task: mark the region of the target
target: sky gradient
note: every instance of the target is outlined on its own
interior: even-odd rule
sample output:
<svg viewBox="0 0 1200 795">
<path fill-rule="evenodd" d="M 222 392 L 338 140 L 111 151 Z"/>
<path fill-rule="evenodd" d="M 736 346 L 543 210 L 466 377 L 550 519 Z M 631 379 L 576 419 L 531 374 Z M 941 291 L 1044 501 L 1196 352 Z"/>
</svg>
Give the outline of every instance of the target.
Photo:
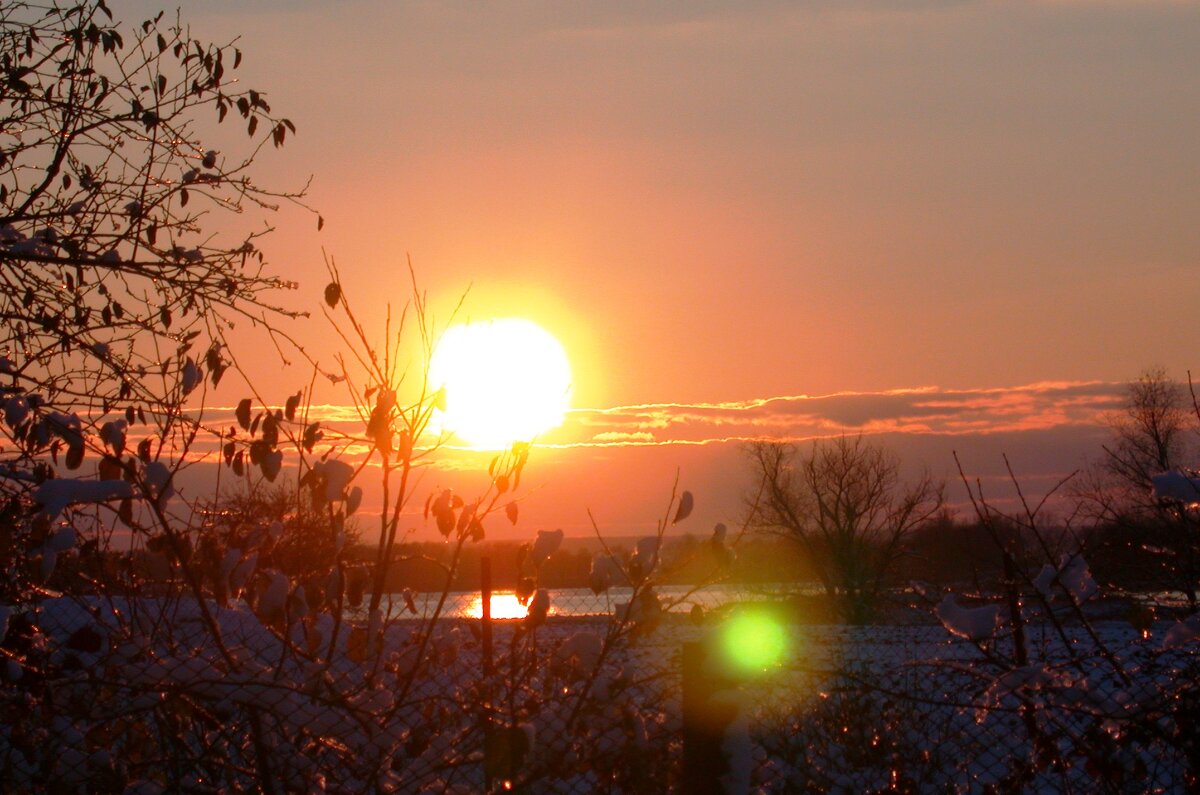
<svg viewBox="0 0 1200 795">
<path fill-rule="evenodd" d="M 238 2 L 202 0 L 182 9 L 196 34 L 219 41 L 241 36 L 244 78 L 299 126 L 294 142 L 260 159 L 262 180 L 288 188 L 314 175 L 311 200 L 328 222 L 321 234 L 302 212 L 283 211 L 266 249 L 277 269 L 302 283 L 293 305 L 315 310 L 325 281 L 322 248 L 336 259 L 351 297 L 379 326 L 386 303 L 408 297 L 407 256 L 441 320 L 468 288 L 465 317 L 524 316 L 557 334 L 573 360 L 577 411 L 536 458 L 528 515 L 548 524 L 580 527 L 584 510 L 619 503 L 622 528 L 650 509 L 649 484 L 667 493 L 677 467 L 698 496 L 697 522 L 732 519 L 742 483 L 737 440 L 758 435 L 803 439 L 845 431 L 879 434 L 915 465 L 944 472 L 951 446 L 993 475 L 1007 450 L 1029 476 L 1050 481 L 1098 451 L 1103 412 L 1119 406 L 1119 383 L 1156 364 L 1180 378 L 1192 364 L 1200 223 L 1200 4 L 1134 1 L 960 2 L 520 3 Z M 240 360 L 285 395 L 309 380 L 250 350 Z M 328 330 L 319 317 L 295 331 L 324 362 L 334 355 Z M 134 23 L 155 6 L 115 0 L 116 15 Z M 345 400 L 330 386 L 317 402 Z"/>
</svg>

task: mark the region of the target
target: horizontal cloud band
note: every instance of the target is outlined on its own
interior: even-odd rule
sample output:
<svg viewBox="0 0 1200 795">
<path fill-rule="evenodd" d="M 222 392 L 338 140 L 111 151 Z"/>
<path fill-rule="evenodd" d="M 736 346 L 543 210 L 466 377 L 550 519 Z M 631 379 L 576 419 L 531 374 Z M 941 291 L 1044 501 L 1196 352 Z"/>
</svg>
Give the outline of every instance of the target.
<svg viewBox="0 0 1200 795">
<path fill-rule="evenodd" d="M 644 404 L 604 409 L 576 409 L 571 412 L 563 426 L 540 441 L 548 446 L 597 447 L 679 444 L 706 444 L 767 438 L 801 440 L 844 433 L 968 435 L 1044 430 L 1058 427 L 1102 424 L 1106 415 L 1123 405 L 1125 384 L 1092 381 L 1088 382 L 1045 382 L 1007 388 L 951 389 L 928 387 L 872 392 L 848 392 L 817 396 L 785 396 L 726 403 L 670 403 Z"/>
</svg>

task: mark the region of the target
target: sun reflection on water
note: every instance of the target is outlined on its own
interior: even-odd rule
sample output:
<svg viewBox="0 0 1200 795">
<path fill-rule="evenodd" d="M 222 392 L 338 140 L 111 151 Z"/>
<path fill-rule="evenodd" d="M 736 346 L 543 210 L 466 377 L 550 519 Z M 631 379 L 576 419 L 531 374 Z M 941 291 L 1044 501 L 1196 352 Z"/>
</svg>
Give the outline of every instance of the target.
<svg viewBox="0 0 1200 795">
<path fill-rule="evenodd" d="M 498 620 L 509 620 L 522 619 L 526 617 L 528 610 L 527 606 L 522 604 L 514 592 L 493 592 L 490 601 L 492 618 Z M 462 615 L 467 618 L 482 619 L 482 599 L 481 595 L 476 595 L 463 611 Z M 554 614 L 553 607 L 549 613 Z"/>
</svg>

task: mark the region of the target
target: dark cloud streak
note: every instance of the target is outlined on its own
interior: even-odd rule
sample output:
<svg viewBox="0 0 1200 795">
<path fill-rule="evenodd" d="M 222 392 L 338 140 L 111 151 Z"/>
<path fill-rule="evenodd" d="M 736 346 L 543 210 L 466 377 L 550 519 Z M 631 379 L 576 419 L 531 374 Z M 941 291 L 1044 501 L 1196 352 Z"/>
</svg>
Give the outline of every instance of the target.
<svg viewBox="0 0 1200 795">
<path fill-rule="evenodd" d="M 846 433 L 886 434 L 903 433 L 943 436 L 980 435 L 1050 429 L 1062 426 L 1102 426 L 1106 414 L 1122 405 L 1124 384 L 1109 382 L 1050 382 L 1005 388 L 948 390 L 934 387 L 877 392 L 784 396 L 725 403 L 677 403 L 643 404 L 603 409 L 580 409 L 572 411 L 563 427 L 542 440 L 546 445 L 573 447 L 627 445 L 704 444 L 761 439 L 801 440 Z"/>
</svg>

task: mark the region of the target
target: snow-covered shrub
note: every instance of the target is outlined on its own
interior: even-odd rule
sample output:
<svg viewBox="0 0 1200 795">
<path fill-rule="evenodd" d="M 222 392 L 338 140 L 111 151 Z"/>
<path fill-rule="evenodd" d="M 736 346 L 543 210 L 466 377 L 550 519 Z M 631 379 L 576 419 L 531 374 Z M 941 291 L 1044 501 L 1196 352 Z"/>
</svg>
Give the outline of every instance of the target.
<svg viewBox="0 0 1200 795">
<path fill-rule="evenodd" d="M 1056 554 L 1038 508 L 1027 504 L 1014 477 L 1013 485 L 1025 513 L 1006 517 L 963 478 L 982 525 L 989 529 L 1004 521 L 1020 526 L 1025 535 L 1006 536 L 994 531 L 993 540 L 1002 555 L 1005 576 L 997 593 L 976 594 L 977 607 L 961 607 L 953 594 L 945 594 L 933 612 L 948 632 L 964 639 L 974 655 L 943 664 L 970 674 L 956 694 L 971 710 L 980 735 L 989 735 L 989 724 L 999 723 L 1005 736 L 1022 738 L 1003 760 L 1006 786 L 1131 790 L 1157 786 L 1194 787 L 1200 768 L 1195 728 L 1200 695 L 1200 647 L 1192 643 L 1195 618 L 1153 622 L 1153 609 L 1134 602 L 1121 623 L 1103 619 L 1091 604 L 1104 596 L 1081 547 L 1067 554 Z M 1154 478 L 1180 502 L 1178 479 Z M 1059 536 L 1087 537 L 1069 524 L 1055 531 Z M 1011 542 L 1024 536 L 1032 541 L 1032 550 Z"/>
<path fill-rule="evenodd" d="M 52 784 L 57 791 L 118 791 L 209 780 L 243 764 L 252 747 L 232 739 L 224 713 L 241 709 L 226 686 L 271 668 L 221 635 L 222 614 L 197 575 L 194 532 L 178 490 L 179 472 L 203 427 L 189 410 L 232 367 L 228 339 L 237 323 L 269 327 L 294 313 L 276 308 L 277 292 L 293 285 L 268 273 L 255 230 L 239 232 L 214 220 L 303 198 L 302 194 L 257 185 L 252 176 L 255 155 L 267 140 L 281 146 L 294 127 L 272 112 L 264 95 L 232 79 L 242 57 L 238 49 L 193 39 L 185 27 L 159 16 L 133 29 L 115 22 L 102 0 L 63 4 L 7 3 L 0 10 L 0 114 L 7 120 L 0 141 L 0 298 L 0 405 L 0 613 L 0 780 L 23 792 Z M 231 144 L 225 156 L 202 144 L 200 129 Z M 240 128 L 233 136 L 220 133 L 222 122 Z"/>
</svg>

